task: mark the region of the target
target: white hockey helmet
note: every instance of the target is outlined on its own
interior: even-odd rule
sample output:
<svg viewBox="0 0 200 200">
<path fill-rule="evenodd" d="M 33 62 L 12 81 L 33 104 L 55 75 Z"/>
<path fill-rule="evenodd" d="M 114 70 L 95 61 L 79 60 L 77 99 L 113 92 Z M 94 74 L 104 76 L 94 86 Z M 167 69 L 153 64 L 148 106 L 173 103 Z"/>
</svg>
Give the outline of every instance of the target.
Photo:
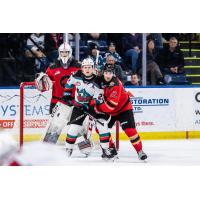
<svg viewBox="0 0 200 200">
<path fill-rule="evenodd" d="M 62 60 L 63 65 L 64 64 L 67 64 L 68 60 L 71 59 L 72 55 L 72 49 L 70 45 L 68 43 L 64 42 L 65 43 L 61 44 L 59 48 L 58 47 L 59 58 L 57 59 Z M 68 55 L 66 56 L 60 55 L 64 52 L 68 52 Z"/>
<path fill-rule="evenodd" d="M 94 69 L 94 63 L 92 59 L 91 58 L 87 58 L 83 60 L 81 64 L 81 67 L 89 65 L 93 67 Z"/>
</svg>

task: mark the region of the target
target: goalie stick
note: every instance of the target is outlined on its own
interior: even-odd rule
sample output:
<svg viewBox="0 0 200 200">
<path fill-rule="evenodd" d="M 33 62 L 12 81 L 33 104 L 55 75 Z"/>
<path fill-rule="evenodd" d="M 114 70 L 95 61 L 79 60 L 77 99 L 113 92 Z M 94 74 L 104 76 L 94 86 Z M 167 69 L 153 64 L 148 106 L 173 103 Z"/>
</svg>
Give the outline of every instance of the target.
<svg viewBox="0 0 200 200">
<path fill-rule="evenodd" d="M 89 112 L 85 111 L 83 112 L 96 122 L 103 126 L 104 126 L 104 123 L 100 121 L 90 114 Z"/>
</svg>

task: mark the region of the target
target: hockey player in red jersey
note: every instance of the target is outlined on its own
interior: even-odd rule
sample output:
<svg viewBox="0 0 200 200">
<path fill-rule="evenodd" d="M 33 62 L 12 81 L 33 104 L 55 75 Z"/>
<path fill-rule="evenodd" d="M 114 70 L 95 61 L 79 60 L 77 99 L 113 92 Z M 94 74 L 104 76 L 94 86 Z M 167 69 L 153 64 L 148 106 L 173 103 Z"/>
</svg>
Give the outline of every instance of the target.
<svg viewBox="0 0 200 200">
<path fill-rule="evenodd" d="M 62 101 L 64 103 L 62 100 L 61 100 L 64 94 L 64 87 L 68 79 L 73 72 L 75 72 L 80 69 L 80 65 L 72 56 L 72 49 L 70 45 L 66 43 L 62 43 L 64 44 L 61 44 L 58 50 L 59 54 L 59 56 L 56 62 L 48 67 L 46 71 L 46 74 L 43 73 L 39 74 L 38 78 L 36 78 L 36 86 L 39 85 L 40 80 L 44 80 L 43 77 L 48 77 L 53 83 L 52 93 L 52 97 L 50 107 L 50 113 L 52 113 L 52 110 L 58 101 Z M 45 88 L 41 87 L 42 88 L 37 88 L 41 91 L 45 91 Z M 42 83 L 43 86 L 47 83 Z"/>
<path fill-rule="evenodd" d="M 129 138 L 131 143 L 135 149 L 138 155 L 139 159 L 144 160 L 147 158 L 147 155 L 143 152 L 142 147 L 142 143 L 139 135 L 136 129 L 135 124 L 133 112 L 133 108 L 129 98 L 129 96 L 125 90 L 120 80 L 116 77 L 115 77 L 113 65 L 107 64 L 104 67 L 103 71 L 103 75 L 97 80 L 94 83 L 97 88 L 99 88 L 99 92 L 97 89 L 96 91 L 100 96 L 104 93 L 104 101 L 100 102 L 97 98 L 96 101 L 96 107 L 99 111 L 107 113 L 111 115 L 112 116 L 108 126 L 110 128 L 113 126 L 116 120 L 119 120 L 121 126 L 124 131 Z"/>
</svg>

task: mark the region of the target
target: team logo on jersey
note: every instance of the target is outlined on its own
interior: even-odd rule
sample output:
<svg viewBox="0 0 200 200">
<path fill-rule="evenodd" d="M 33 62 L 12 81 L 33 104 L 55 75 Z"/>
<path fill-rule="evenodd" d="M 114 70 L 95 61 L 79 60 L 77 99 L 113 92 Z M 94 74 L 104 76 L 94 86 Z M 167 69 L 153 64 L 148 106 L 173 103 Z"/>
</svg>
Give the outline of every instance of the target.
<svg viewBox="0 0 200 200">
<path fill-rule="evenodd" d="M 56 71 L 54 75 L 56 75 L 60 74 L 60 71 Z"/>
<path fill-rule="evenodd" d="M 117 96 L 117 91 L 113 91 L 110 95 L 111 98 L 116 98 Z"/>
<path fill-rule="evenodd" d="M 82 84 L 80 82 L 76 82 L 75 84 L 76 86 L 80 86 Z"/>
<path fill-rule="evenodd" d="M 111 87 L 115 85 L 115 83 L 114 82 L 110 82 L 109 86 Z"/>
</svg>

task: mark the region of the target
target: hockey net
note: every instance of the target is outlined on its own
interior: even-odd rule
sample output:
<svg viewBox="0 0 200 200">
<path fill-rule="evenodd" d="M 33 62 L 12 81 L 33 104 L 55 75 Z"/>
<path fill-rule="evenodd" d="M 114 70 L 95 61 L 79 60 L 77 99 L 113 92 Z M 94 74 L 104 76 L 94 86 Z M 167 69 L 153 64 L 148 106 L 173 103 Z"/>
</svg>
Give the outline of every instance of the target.
<svg viewBox="0 0 200 200">
<path fill-rule="evenodd" d="M 19 120 L 16 120 L 15 126 L 14 129 L 18 128 L 19 132 L 19 143 L 21 148 L 25 142 L 33 141 L 37 141 L 41 140 L 43 134 L 49 118 L 49 108 L 51 96 L 51 91 L 43 92 L 39 92 L 35 87 L 35 83 L 33 82 L 22 82 L 20 86 L 20 91 L 19 116 Z M 111 131 L 112 134 L 112 138 L 116 145 L 117 149 L 119 149 L 119 124 L 117 121 L 116 126 L 113 127 Z M 93 128 L 92 135 L 92 140 L 95 147 L 96 148 L 98 148 L 99 144 L 99 138 L 94 129 Z M 64 144 L 66 134 L 68 127 L 66 126 L 63 130 L 59 138 L 58 143 L 60 144 Z"/>
</svg>

